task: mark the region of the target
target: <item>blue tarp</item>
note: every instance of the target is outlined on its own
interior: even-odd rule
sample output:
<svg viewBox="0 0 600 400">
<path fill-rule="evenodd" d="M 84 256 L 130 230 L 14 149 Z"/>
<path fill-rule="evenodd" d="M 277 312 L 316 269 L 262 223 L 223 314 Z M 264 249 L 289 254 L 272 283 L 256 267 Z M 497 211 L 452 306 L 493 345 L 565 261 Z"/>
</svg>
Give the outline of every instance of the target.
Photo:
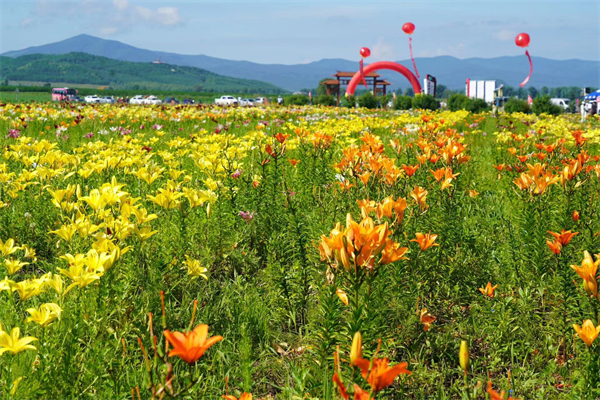
<svg viewBox="0 0 600 400">
<path fill-rule="evenodd" d="M 600 90 L 599 90 L 585 96 L 584 100 L 596 100 L 599 96 L 600 98 Z"/>
</svg>

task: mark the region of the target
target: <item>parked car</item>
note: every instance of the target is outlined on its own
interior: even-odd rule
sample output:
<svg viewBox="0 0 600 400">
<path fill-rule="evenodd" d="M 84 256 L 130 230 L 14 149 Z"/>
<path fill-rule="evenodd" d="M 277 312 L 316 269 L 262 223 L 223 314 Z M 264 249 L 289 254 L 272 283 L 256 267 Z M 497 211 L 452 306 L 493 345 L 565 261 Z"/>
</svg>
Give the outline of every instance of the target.
<svg viewBox="0 0 600 400">
<path fill-rule="evenodd" d="M 140 95 L 137 95 L 130 99 L 129 103 L 132 104 L 144 104 L 145 101 L 144 96 Z"/>
<path fill-rule="evenodd" d="M 168 97 L 162 100 L 163 105 L 164 104 L 180 104 L 180 101 L 173 97 Z"/>
<path fill-rule="evenodd" d="M 261 104 L 267 104 L 267 99 L 263 97 L 259 97 L 259 98 L 254 99 L 254 102 L 256 105 Z"/>
<path fill-rule="evenodd" d="M 71 96 L 69 97 L 69 101 L 74 102 L 83 102 L 83 99 L 81 97 L 74 95 L 76 96 Z"/>
<path fill-rule="evenodd" d="M 251 107 L 255 105 L 253 99 L 241 99 L 239 103 L 240 103 L 240 106 Z"/>
<path fill-rule="evenodd" d="M 144 104 L 162 104 L 162 101 L 158 98 L 155 96 L 151 96 L 153 95 L 149 96 L 145 99 Z"/>
<path fill-rule="evenodd" d="M 113 96 L 105 96 L 101 97 L 99 102 L 102 103 L 110 104 L 114 104 L 116 102 Z"/>
<path fill-rule="evenodd" d="M 196 103 L 195 102 L 194 99 L 188 98 L 187 99 L 183 99 L 183 104 L 188 104 L 192 105 Z M 199 104 L 202 104 L 200 100 Z"/>
<path fill-rule="evenodd" d="M 84 97 L 85 101 L 85 102 L 90 103 L 100 103 L 100 97 L 99 97 L 96 95 L 89 95 Z"/>
<path fill-rule="evenodd" d="M 236 106 L 238 105 L 238 101 L 235 97 L 231 96 L 222 96 L 221 98 L 215 99 L 215 103 L 216 105 L 225 106 Z"/>
<path fill-rule="evenodd" d="M 568 110 L 570 106 L 570 100 L 566 98 L 551 98 L 551 103 L 555 105 L 557 105 L 565 110 Z"/>
</svg>

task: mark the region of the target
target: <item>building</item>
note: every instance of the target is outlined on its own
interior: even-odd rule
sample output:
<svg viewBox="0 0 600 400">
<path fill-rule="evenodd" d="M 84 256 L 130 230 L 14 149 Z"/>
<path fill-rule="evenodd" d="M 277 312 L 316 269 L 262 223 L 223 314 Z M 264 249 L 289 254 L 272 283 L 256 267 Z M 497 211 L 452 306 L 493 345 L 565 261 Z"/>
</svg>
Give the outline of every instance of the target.
<svg viewBox="0 0 600 400">
<path fill-rule="evenodd" d="M 336 79 L 329 79 L 320 83 L 326 87 L 328 96 L 332 95 L 336 96 L 338 105 L 340 102 L 340 86 L 347 86 L 352 78 L 357 72 L 337 71 L 338 72 L 332 76 Z M 372 90 L 374 96 L 383 95 L 384 97 L 387 93 L 387 86 L 392 84 L 384 79 L 380 79 L 382 75 L 372 72 L 365 75 L 365 81 L 370 90 Z"/>
</svg>

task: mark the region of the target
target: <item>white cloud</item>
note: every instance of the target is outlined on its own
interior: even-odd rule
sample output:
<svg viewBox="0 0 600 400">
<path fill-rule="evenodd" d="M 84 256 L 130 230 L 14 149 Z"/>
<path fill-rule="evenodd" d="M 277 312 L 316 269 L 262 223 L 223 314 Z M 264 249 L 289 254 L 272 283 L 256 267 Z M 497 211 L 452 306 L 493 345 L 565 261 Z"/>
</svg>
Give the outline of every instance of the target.
<svg viewBox="0 0 600 400">
<path fill-rule="evenodd" d="M 179 9 L 176 7 L 162 7 L 157 9 L 156 16 L 158 19 L 158 23 L 164 26 L 170 26 L 179 24 L 183 21 L 179 13 Z"/>
<path fill-rule="evenodd" d="M 146 7 L 139 6 L 135 6 L 135 14 L 140 18 L 146 21 L 148 21 L 152 20 L 154 15 L 154 11 Z"/>
<path fill-rule="evenodd" d="M 51 16 L 55 18 L 62 17 L 71 20 L 80 19 L 84 17 L 93 15 L 95 19 L 93 25 L 97 31 L 104 35 L 110 35 L 145 24 L 155 27 L 169 27 L 179 25 L 184 22 L 178 7 L 167 6 L 154 8 L 156 3 L 147 2 L 148 7 L 129 3 L 131 0 L 84 0 L 64 2 L 57 2 L 53 0 L 36 0 L 35 14 L 47 18 Z M 24 27 L 33 22 L 32 18 L 27 18 L 20 23 Z"/>
<path fill-rule="evenodd" d="M 129 1 L 127 0 L 113 0 L 113 4 L 116 9 L 119 10 L 123 10 L 129 7 Z"/>
<path fill-rule="evenodd" d="M 509 41 L 513 40 L 517 35 L 517 32 L 512 30 L 511 30 L 504 29 L 499 31 L 492 34 L 493 37 L 501 41 Z"/>
<path fill-rule="evenodd" d="M 385 42 L 383 37 L 380 37 L 375 45 L 372 47 L 371 52 L 373 59 L 378 60 L 385 60 L 390 61 L 394 59 L 395 53 L 391 45 Z"/>
<path fill-rule="evenodd" d="M 19 26 L 22 28 L 30 27 L 34 23 L 34 19 L 32 18 L 25 18 L 20 21 Z"/>
<path fill-rule="evenodd" d="M 139 6 L 135 6 L 133 18 L 139 18 L 147 22 L 149 22 L 164 26 L 171 26 L 179 24 L 183 21 L 179 13 L 179 9 L 176 7 L 159 7 L 156 11 L 146 7 Z"/>
</svg>

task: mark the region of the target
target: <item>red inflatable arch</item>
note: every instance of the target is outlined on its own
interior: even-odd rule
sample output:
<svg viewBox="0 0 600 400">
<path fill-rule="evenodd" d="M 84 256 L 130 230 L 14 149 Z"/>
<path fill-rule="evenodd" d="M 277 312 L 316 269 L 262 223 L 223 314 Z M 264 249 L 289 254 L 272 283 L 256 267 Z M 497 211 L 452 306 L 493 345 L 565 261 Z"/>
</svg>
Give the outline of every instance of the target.
<svg viewBox="0 0 600 400">
<path fill-rule="evenodd" d="M 396 71 L 405 76 L 411 84 L 415 93 L 418 94 L 422 92 L 421 86 L 415 75 L 405 67 L 398 63 L 387 61 L 381 61 L 370 64 L 364 68 L 364 76 L 371 72 L 384 69 Z M 355 90 L 361 79 L 361 74 L 359 70 L 352 78 L 348 85 L 346 92 L 347 95 L 354 95 Z"/>
</svg>

